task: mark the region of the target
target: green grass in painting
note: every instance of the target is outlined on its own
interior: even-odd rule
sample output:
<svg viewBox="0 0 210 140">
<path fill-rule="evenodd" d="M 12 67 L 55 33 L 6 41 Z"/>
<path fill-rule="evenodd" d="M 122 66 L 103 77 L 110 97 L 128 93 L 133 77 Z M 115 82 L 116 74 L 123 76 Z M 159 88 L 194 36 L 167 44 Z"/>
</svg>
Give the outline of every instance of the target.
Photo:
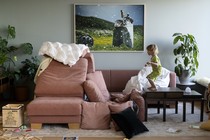
<svg viewBox="0 0 210 140">
<path fill-rule="evenodd" d="M 82 36 L 87 35 L 91 36 L 92 37 L 94 41 L 94 44 L 91 48 L 90 46 L 90 50 L 95 51 L 143 51 L 144 49 L 144 26 L 142 25 L 135 25 L 133 26 L 134 36 L 134 41 L 133 48 L 130 48 L 126 46 L 123 44 L 117 47 L 113 47 L 112 45 L 114 24 L 113 22 L 107 21 L 103 19 L 91 16 L 89 17 L 84 16 L 76 15 L 76 43 L 82 42 L 80 41 L 79 41 Z"/>
<path fill-rule="evenodd" d="M 90 35 L 94 40 L 94 44 L 90 49 L 90 50 L 95 51 L 143 51 L 143 43 L 144 45 L 143 39 L 143 35 L 142 37 L 140 28 L 136 28 L 135 32 L 134 33 L 134 43 L 133 48 L 130 48 L 123 44 L 117 47 L 113 47 L 112 45 L 113 35 L 112 30 L 105 30 L 107 31 L 96 29 L 89 29 L 77 30 L 76 32 L 76 36 L 77 40 L 81 35 Z"/>
</svg>

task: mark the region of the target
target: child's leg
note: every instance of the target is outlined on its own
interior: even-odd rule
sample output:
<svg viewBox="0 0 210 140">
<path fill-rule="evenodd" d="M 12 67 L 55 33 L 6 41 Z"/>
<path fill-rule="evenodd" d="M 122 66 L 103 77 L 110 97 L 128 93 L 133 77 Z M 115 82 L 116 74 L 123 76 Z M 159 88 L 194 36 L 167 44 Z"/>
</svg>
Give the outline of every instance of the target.
<svg viewBox="0 0 210 140">
<path fill-rule="evenodd" d="M 116 98 L 115 101 L 119 103 L 125 102 L 130 100 L 130 93 L 126 93 L 128 94 L 124 94 L 124 96 L 120 98 Z"/>
<path fill-rule="evenodd" d="M 152 87 L 147 88 L 150 90 L 156 90 L 156 85 L 154 83 L 155 78 L 156 80 L 157 75 L 154 71 L 152 72 L 146 77 L 148 80 L 151 86 Z"/>
<path fill-rule="evenodd" d="M 156 85 L 155 85 L 153 80 L 149 79 L 148 80 L 151 85 L 151 87 L 147 89 L 156 90 Z"/>
</svg>

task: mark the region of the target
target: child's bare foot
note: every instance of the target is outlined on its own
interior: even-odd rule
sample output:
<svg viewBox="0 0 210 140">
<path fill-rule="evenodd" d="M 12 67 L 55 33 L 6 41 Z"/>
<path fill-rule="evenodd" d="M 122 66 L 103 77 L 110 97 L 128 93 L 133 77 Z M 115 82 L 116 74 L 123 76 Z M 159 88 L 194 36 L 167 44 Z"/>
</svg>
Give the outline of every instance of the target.
<svg viewBox="0 0 210 140">
<path fill-rule="evenodd" d="M 154 87 L 149 87 L 146 89 L 150 90 Z"/>
<path fill-rule="evenodd" d="M 157 88 L 155 87 L 153 87 L 149 90 L 153 91 L 157 91 Z"/>
<path fill-rule="evenodd" d="M 149 87 L 148 90 L 155 91 L 157 91 L 157 88 L 155 87 Z"/>
</svg>

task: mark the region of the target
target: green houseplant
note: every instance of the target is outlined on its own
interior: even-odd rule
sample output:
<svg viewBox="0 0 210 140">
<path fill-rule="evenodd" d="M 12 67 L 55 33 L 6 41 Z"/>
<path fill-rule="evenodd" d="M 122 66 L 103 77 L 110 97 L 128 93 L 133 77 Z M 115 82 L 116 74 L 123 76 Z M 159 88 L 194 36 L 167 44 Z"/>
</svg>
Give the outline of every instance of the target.
<svg viewBox="0 0 210 140">
<path fill-rule="evenodd" d="M 9 43 L 10 40 L 15 39 L 16 35 L 16 31 L 14 26 L 8 25 L 8 27 L 2 30 L 0 31 L 2 31 L 0 35 L 0 76 L 3 77 L 8 77 L 9 79 L 9 87 L 4 91 L 5 93 L 5 95 L 9 95 L 9 96 L 8 98 L 12 98 L 10 96 L 13 96 L 14 88 L 15 90 L 17 86 L 16 82 L 17 83 L 16 75 L 18 70 L 17 71 L 16 62 L 18 57 L 16 56 L 24 54 L 32 55 L 33 48 L 32 44 L 28 43 L 24 43 L 16 46 L 17 45 L 11 45 L 11 43 Z"/>
<path fill-rule="evenodd" d="M 198 59 L 199 51 L 196 40 L 194 36 L 190 34 L 174 33 L 173 36 L 174 37 L 173 42 L 174 45 L 179 44 L 173 51 L 173 52 L 175 56 L 175 64 L 176 64 L 175 68 L 175 72 L 179 78 L 180 82 L 180 83 L 184 83 L 189 82 L 189 78 L 195 75 L 197 71 L 199 64 Z"/>
<path fill-rule="evenodd" d="M 10 47 L 9 42 L 9 40 L 14 39 L 15 39 L 16 35 L 16 31 L 14 26 L 8 25 L 7 30 L 6 28 L 5 32 L 2 32 L 2 36 L 0 36 L 0 58 L 1 76 L 8 75 L 10 74 L 11 68 L 12 67 L 11 64 L 15 65 L 15 61 L 17 61 L 17 57 L 15 53 L 16 52 L 20 53 L 27 54 L 31 55 L 32 53 L 33 48 L 32 44 L 28 43 L 24 43 L 18 46 L 11 45 Z"/>
<path fill-rule="evenodd" d="M 17 71 L 16 72 L 16 78 L 17 80 L 22 79 L 32 80 L 32 82 L 36 74 L 36 72 L 39 66 L 40 62 L 38 58 L 36 57 L 38 56 L 32 56 L 31 59 L 25 59 L 25 60 L 21 62 L 23 64 L 21 68 Z"/>
</svg>

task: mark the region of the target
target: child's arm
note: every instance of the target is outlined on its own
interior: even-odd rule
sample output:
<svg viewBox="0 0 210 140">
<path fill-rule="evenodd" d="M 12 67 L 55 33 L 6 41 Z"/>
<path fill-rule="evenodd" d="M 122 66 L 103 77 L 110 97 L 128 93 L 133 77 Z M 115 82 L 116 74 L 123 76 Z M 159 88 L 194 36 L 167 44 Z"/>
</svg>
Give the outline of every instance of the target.
<svg viewBox="0 0 210 140">
<path fill-rule="evenodd" d="M 152 61 L 148 62 L 147 61 L 146 65 L 151 65 L 156 67 L 160 65 L 156 62 L 150 62 Z"/>
</svg>

